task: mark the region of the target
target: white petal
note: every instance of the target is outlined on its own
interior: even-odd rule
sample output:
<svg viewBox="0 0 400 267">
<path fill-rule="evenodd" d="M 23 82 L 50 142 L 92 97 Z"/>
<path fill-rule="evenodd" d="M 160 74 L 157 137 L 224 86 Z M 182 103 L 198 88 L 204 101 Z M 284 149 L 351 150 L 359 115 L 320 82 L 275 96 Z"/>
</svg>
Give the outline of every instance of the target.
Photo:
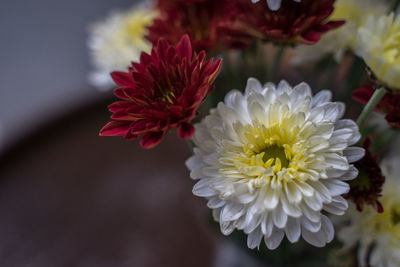
<svg viewBox="0 0 400 267">
<path fill-rule="evenodd" d="M 299 189 L 302 193 L 305 196 L 310 197 L 314 194 L 314 190 L 312 186 L 311 186 L 305 182 L 301 181 L 296 181 L 296 183 Z"/>
<path fill-rule="evenodd" d="M 233 222 L 222 222 L 224 223 L 220 223 L 220 227 L 221 231 L 224 235 L 229 235 L 233 232 L 235 228 Z"/>
<path fill-rule="evenodd" d="M 316 211 L 318 211 L 322 209 L 323 205 L 322 200 L 317 192 L 315 192 L 313 196 L 309 197 L 304 197 L 305 203 L 312 209 Z"/>
<path fill-rule="evenodd" d="M 330 178 L 338 178 L 344 175 L 349 171 L 350 171 L 350 169 L 348 170 L 344 170 L 332 168 L 330 168 L 326 170 L 327 172 L 327 176 Z"/>
<path fill-rule="evenodd" d="M 279 199 L 281 199 L 281 203 L 283 211 L 288 215 L 292 217 L 299 218 L 302 214 L 301 210 L 297 204 L 293 203 L 289 203 L 286 197 L 284 196 L 283 196 Z"/>
<path fill-rule="evenodd" d="M 310 208 L 309 207 L 309 206 L 303 203 L 302 204 L 301 206 L 300 206 L 303 213 L 303 217 L 304 215 L 308 220 L 316 223 L 320 221 L 321 219 L 321 213 L 320 211 L 316 211 Z"/>
<path fill-rule="evenodd" d="M 277 229 L 275 228 L 272 233 L 270 237 L 266 238 L 265 236 L 264 240 L 266 245 L 268 249 L 272 250 L 277 248 L 281 242 L 284 236 L 284 234 L 283 230 Z"/>
<path fill-rule="evenodd" d="M 346 156 L 348 160 L 348 162 L 352 163 L 353 162 L 357 161 L 364 157 L 365 153 L 365 151 L 363 148 L 359 147 L 348 147 L 344 152 L 344 156 Z"/>
<path fill-rule="evenodd" d="M 301 201 L 302 199 L 302 195 L 300 190 L 296 184 L 292 182 L 287 182 L 284 186 L 285 191 L 287 198 L 290 203 L 297 203 Z"/>
<path fill-rule="evenodd" d="M 314 233 L 309 231 L 305 229 L 302 229 L 302 236 L 304 239 L 306 241 L 312 245 L 316 246 L 317 247 L 324 247 L 326 243 L 324 232 L 320 231 Z"/>
<path fill-rule="evenodd" d="M 245 87 L 246 96 L 247 96 L 252 92 L 261 93 L 263 90 L 263 88 L 260 82 L 256 78 L 252 78 L 252 77 L 247 80 L 246 89 Z"/>
<path fill-rule="evenodd" d="M 288 221 L 285 231 L 287 237 L 290 242 L 293 243 L 298 241 L 301 234 L 301 230 L 299 221 L 298 220 L 298 219 L 293 218 L 289 218 Z"/>
<path fill-rule="evenodd" d="M 210 197 L 216 195 L 217 193 L 215 190 L 210 187 L 208 183 L 209 179 L 201 179 L 200 181 L 195 184 L 192 191 L 194 195 L 202 197 Z"/>
<path fill-rule="evenodd" d="M 259 227 L 253 231 L 248 235 L 247 242 L 247 246 L 251 249 L 253 249 L 259 246 L 261 241 L 263 237 L 263 235 L 260 229 L 260 227 Z"/>
<path fill-rule="evenodd" d="M 311 88 L 310 87 L 307 83 L 303 82 L 294 87 L 293 90 L 297 92 L 301 97 L 302 98 L 304 98 L 306 96 L 311 96 L 312 94 Z"/>
<path fill-rule="evenodd" d="M 279 197 L 278 190 L 273 189 L 270 187 L 268 187 L 266 192 L 264 200 L 264 204 L 265 208 L 269 209 L 270 210 L 275 209 L 278 204 L 279 200 Z"/>
<path fill-rule="evenodd" d="M 327 102 L 331 101 L 332 95 L 331 91 L 327 90 L 322 90 L 314 96 L 312 100 L 311 105 L 313 107 L 319 106 Z"/>
<path fill-rule="evenodd" d="M 247 234 L 254 231 L 260 225 L 263 218 L 264 217 L 259 214 L 253 214 L 247 213 L 246 216 L 245 228 L 242 230 Z"/>
<path fill-rule="evenodd" d="M 226 202 L 222 200 L 217 196 L 212 198 L 208 201 L 207 206 L 212 209 L 214 209 L 222 207 Z"/>
<path fill-rule="evenodd" d="M 271 216 L 272 216 L 271 213 L 265 213 L 262 221 L 261 226 L 262 233 L 266 236 L 270 236 L 271 233 L 273 228 L 273 222 Z"/>
<path fill-rule="evenodd" d="M 339 154 L 333 153 L 327 153 L 326 155 L 325 153 L 325 158 L 328 165 L 336 169 L 343 170 L 347 170 L 349 169 L 349 165 L 346 157 L 338 155 Z"/>
<path fill-rule="evenodd" d="M 247 204 L 251 202 L 256 198 L 257 194 L 253 192 L 254 193 L 250 193 L 249 190 L 249 188 L 247 184 L 240 183 L 236 183 L 234 186 L 234 196 L 236 201 L 242 204 Z"/>
<path fill-rule="evenodd" d="M 305 229 L 310 232 L 314 233 L 320 230 L 322 225 L 321 221 L 317 222 L 313 222 L 304 217 L 303 216 L 300 220 L 301 222 L 302 228 Z"/>
<path fill-rule="evenodd" d="M 338 215 L 343 215 L 348 208 L 348 203 L 346 199 L 345 199 L 341 196 L 337 196 L 333 198 L 331 203 L 325 204 L 323 209 L 333 214 Z"/>
<path fill-rule="evenodd" d="M 339 178 L 344 181 L 351 180 L 357 177 L 359 173 L 357 169 L 353 166 L 351 166 L 349 170 L 341 176 Z"/>
<path fill-rule="evenodd" d="M 320 197 L 326 202 L 330 202 L 331 200 L 331 196 L 330 192 L 327 187 L 322 183 L 324 182 L 316 181 L 309 181 L 309 184 L 318 192 Z"/>
<path fill-rule="evenodd" d="M 203 166 L 202 158 L 196 155 L 195 155 L 191 157 L 185 162 L 185 163 L 188 169 L 191 170 L 198 168 Z"/>
<path fill-rule="evenodd" d="M 348 183 L 335 179 L 327 179 L 329 180 L 324 180 L 323 183 L 326 186 L 330 192 L 331 196 L 338 196 L 347 193 L 350 189 L 350 187 Z"/>
<path fill-rule="evenodd" d="M 279 228 L 284 228 L 286 224 L 288 218 L 287 214 L 286 214 L 281 206 L 282 205 L 278 205 L 272 212 L 273 220 L 275 226 Z"/>
<path fill-rule="evenodd" d="M 335 122 L 341 118 L 342 117 L 343 117 L 345 110 L 345 106 L 344 104 L 339 102 L 336 102 L 332 103 L 330 102 L 320 106 L 323 107 L 325 111 L 324 116 L 324 120 Z"/>
<path fill-rule="evenodd" d="M 325 237 L 325 241 L 328 243 L 332 241 L 334 237 L 334 228 L 332 223 L 328 217 L 324 215 L 322 215 L 322 224 L 321 228 L 323 233 L 324 233 Z"/>
<path fill-rule="evenodd" d="M 279 9 L 281 4 L 281 0 L 267 0 L 268 5 L 270 9 L 270 10 L 275 11 Z"/>
<path fill-rule="evenodd" d="M 335 131 L 332 137 L 336 137 L 341 138 L 347 140 L 349 145 L 353 145 L 359 141 L 361 137 L 358 126 L 357 125 L 354 121 L 348 119 L 344 119 L 336 122 L 335 127 Z"/>
<path fill-rule="evenodd" d="M 244 208 L 243 205 L 234 203 L 228 203 L 228 204 L 223 207 L 225 208 L 222 208 L 220 218 L 220 222 L 231 221 L 237 220 L 240 216 L 241 217 L 244 212 Z"/>
<path fill-rule="evenodd" d="M 281 80 L 278 85 L 276 91 L 278 95 L 282 94 L 282 93 L 291 91 L 292 89 L 292 88 L 287 81 L 283 80 Z M 271 0 L 273 1 L 275 0 Z M 280 3 L 280 0 L 279 1 Z"/>
</svg>

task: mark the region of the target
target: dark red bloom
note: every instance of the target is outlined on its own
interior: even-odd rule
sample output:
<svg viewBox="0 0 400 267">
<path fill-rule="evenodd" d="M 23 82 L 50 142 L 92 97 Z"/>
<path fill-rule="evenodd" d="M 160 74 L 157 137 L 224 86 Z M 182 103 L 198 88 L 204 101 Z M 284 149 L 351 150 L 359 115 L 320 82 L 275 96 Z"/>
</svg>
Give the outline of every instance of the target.
<svg viewBox="0 0 400 267">
<path fill-rule="evenodd" d="M 149 33 L 147 37 L 154 45 L 159 38 L 164 38 L 174 44 L 176 44 L 184 34 L 189 34 L 194 51 L 198 52 L 205 49 L 208 52 L 218 50 L 220 45 L 220 38 L 217 33 L 218 24 L 221 17 L 221 11 L 226 0 L 158 0 L 157 5 L 160 15 L 149 28 Z"/>
<path fill-rule="evenodd" d="M 379 213 L 383 212 L 383 207 L 378 199 L 381 195 L 382 189 L 385 179 L 377 162 L 377 157 L 371 154 L 370 149 L 370 139 L 366 138 L 363 143 L 363 147 L 366 152 L 365 156 L 359 161 L 355 163 L 355 167 L 360 171 L 358 177 L 350 181 L 349 182 L 350 186 L 350 190 L 346 197 L 348 199 L 352 200 L 356 205 L 358 210 L 362 211 L 364 205 L 370 205 L 374 207 Z"/>
<path fill-rule="evenodd" d="M 289 1 L 282 1 L 281 8 L 276 11 L 270 10 L 265 0 L 253 4 L 250 0 L 231 0 L 232 3 L 224 13 L 229 14 L 230 18 L 223 21 L 220 26 L 223 32 L 227 37 L 228 42 L 234 45 L 247 44 L 256 39 L 267 40 L 288 44 L 295 44 L 299 43 L 310 44 L 314 44 L 318 42 L 322 34 L 328 31 L 336 28 L 342 25 L 345 21 L 329 21 L 329 17 L 334 9 L 334 0 L 302 0 L 301 2 Z"/>
<path fill-rule="evenodd" d="M 165 40 L 161 40 L 154 46 L 150 54 L 142 53 L 139 63 L 133 63 L 128 72 L 115 72 L 111 74 L 115 83 L 120 86 L 114 92 L 117 97 L 123 100 L 115 102 L 109 106 L 109 110 L 114 114 L 110 117 L 114 120 L 103 127 L 100 132 L 100 136 L 123 136 L 127 139 L 132 140 L 143 134 L 140 144 L 145 148 L 152 148 L 160 142 L 169 129 L 178 128 L 178 135 L 182 138 L 190 138 L 194 132 L 193 126 L 189 123 L 195 116 L 196 110 L 213 88 L 212 84 L 216 78 L 221 68 L 221 59 L 216 60 L 212 59 L 205 61 L 205 51 L 193 54 L 189 37 L 185 34 L 176 46 L 171 45 Z"/>
<path fill-rule="evenodd" d="M 389 125 L 393 127 L 400 128 L 400 95 L 387 92 L 376 107 L 376 110 L 386 114 L 385 118 L 389 124 Z M 353 93 L 353 99 L 365 105 L 367 104 L 369 100 L 372 96 L 374 92 L 374 88 L 368 84 L 362 84 L 359 89 L 355 90 Z"/>
</svg>

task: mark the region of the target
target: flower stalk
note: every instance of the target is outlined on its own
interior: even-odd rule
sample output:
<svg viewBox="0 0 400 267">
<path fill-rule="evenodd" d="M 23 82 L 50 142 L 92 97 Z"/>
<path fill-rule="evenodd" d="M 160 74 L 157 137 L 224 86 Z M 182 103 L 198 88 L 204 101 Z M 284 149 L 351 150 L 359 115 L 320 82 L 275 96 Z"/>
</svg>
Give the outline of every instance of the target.
<svg viewBox="0 0 400 267">
<path fill-rule="evenodd" d="M 268 80 L 272 82 L 274 82 L 277 78 L 278 72 L 279 74 L 279 69 L 284 53 L 285 47 L 284 45 L 280 45 L 277 50 L 273 60 L 272 65 L 270 69 Z"/>
<path fill-rule="evenodd" d="M 386 93 L 386 89 L 383 87 L 381 87 L 375 91 L 373 95 L 370 99 L 367 104 L 362 111 L 357 120 L 357 124 L 360 126 L 362 125 L 367 117 L 374 109 L 375 108 Z"/>
</svg>

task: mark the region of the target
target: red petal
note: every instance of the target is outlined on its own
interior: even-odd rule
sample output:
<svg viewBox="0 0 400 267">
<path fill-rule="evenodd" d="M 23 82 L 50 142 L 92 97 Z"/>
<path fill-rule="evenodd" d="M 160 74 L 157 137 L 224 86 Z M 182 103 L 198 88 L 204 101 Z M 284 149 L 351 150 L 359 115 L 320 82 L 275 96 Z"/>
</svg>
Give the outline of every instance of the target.
<svg viewBox="0 0 400 267">
<path fill-rule="evenodd" d="M 181 138 L 186 139 L 190 138 L 194 135 L 194 131 L 195 131 L 193 126 L 189 123 L 181 123 L 178 129 L 178 136 Z"/>
<path fill-rule="evenodd" d="M 132 103 L 125 101 L 118 101 L 109 105 L 108 108 L 110 112 L 120 112 L 125 110 L 131 106 L 132 106 Z"/>
<path fill-rule="evenodd" d="M 129 130 L 126 135 L 125 134 L 124 138 L 130 141 L 134 140 L 138 138 L 138 135 L 132 134 Z"/>
<path fill-rule="evenodd" d="M 132 86 L 133 82 L 133 79 L 130 73 L 128 72 L 112 72 L 111 75 L 112 78 L 117 85 L 122 86 Z"/>
<path fill-rule="evenodd" d="M 187 58 L 189 62 L 190 59 L 191 60 L 192 53 L 192 49 L 190 39 L 188 35 L 186 33 L 180 40 L 176 47 L 176 50 L 179 55 L 183 58 Z"/>
<path fill-rule="evenodd" d="M 384 209 L 382 205 L 379 201 L 376 201 L 376 208 L 378 213 L 383 213 Z"/>
<path fill-rule="evenodd" d="M 370 85 L 366 84 L 362 84 L 360 88 L 361 89 L 354 90 L 352 94 L 353 99 L 360 103 L 365 105 L 369 100 L 372 96 L 374 92 L 374 90 Z"/>
<path fill-rule="evenodd" d="M 331 21 L 325 24 L 325 25 L 328 29 L 326 30 L 330 30 L 335 29 L 345 24 L 347 22 L 343 20 L 339 20 L 341 21 Z"/>
<path fill-rule="evenodd" d="M 131 99 L 130 96 L 130 92 L 133 90 L 130 88 L 118 88 L 114 90 L 114 95 L 121 99 L 125 100 L 129 100 Z"/>
<path fill-rule="evenodd" d="M 102 136 L 125 136 L 129 129 L 130 122 L 120 121 L 114 121 L 106 124 L 100 131 L 99 135 Z"/>
<path fill-rule="evenodd" d="M 385 116 L 385 118 L 391 127 L 398 128 L 400 128 L 400 115 L 396 112 L 398 111 L 391 113 L 390 113 Z"/>
<path fill-rule="evenodd" d="M 302 36 L 307 44 L 313 44 L 317 43 L 320 39 L 321 37 L 321 33 L 319 32 L 311 31 L 311 30 L 306 33 L 306 34 Z"/>
<path fill-rule="evenodd" d="M 161 142 L 165 134 L 165 132 L 152 132 L 154 133 L 149 133 L 144 135 L 140 141 L 140 144 L 143 148 L 148 149 L 155 147 L 155 146 Z"/>
</svg>

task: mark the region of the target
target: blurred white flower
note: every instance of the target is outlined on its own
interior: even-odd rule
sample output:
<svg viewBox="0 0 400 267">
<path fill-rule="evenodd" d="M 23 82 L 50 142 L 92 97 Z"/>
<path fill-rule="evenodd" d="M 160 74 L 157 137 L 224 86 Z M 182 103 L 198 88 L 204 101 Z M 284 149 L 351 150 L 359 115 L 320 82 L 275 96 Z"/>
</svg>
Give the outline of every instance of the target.
<svg viewBox="0 0 400 267">
<path fill-rule="evenodd" d="M 340 61 L 347 50 L 354 50 L 355 54 L 360 54 L 357 50 L 357 30 L 364 25 L 369 15 L 375 15 L 379 16 L 385 14 L 387 10 L 387 4 L 380 0 L 337 0 L 334 5 L 335 9 L 329 19 L 334 20 L 343 20 L 347 21 L 344 25 L 323 35 L 320 41 L 316 44 L 311 46 L 307 45 L 299 46 L 296 51 L 296 55 L 293 62 L 296 66 L 305 62 L 317 60 L 328 53 L 332 53 L 337 61 Z"/>
<path fill-rule="evenodd" d="M 269 8 L 273 11 L 275 11 L 279 9 L 281 5 L 281 1 L 283 0 L 266 0 L 267 3 Z M 253 3 L 255 3 L 259 2 L 259 0 L 252 0 Z M 298 2 L 302 1 L 300 0 L 294 0 L 292 1 Z"/>
<path fill-rule="evenodd" d="M 360 54 L 368 66 L 380 82 L 391 89 L 400 90 L 400 16 L 395 16 L 393 13 L 389 15 L 384 15 L 379 17 L 373 16 L 369 16 L 364 26 L 359 29 L 358 34 L 358 43 Z"/>
<path fill-rule="evenodd" d="M 90 34 L 88 44 L 91 54 L 92 61 L 95 69 L 89 76 L 89 82 L 100 89 L 109 89 L 113 83 L 109 72 L 116 71 L 125 71 L 129 66 L 132 61 L 138 61 L 142 51 L 149 52 L 151 48 L 151 43 L 144 38 L 147 33 L 147 26 L 150 26 L 156 15 L 155 11 L 147 5 L 138 5 L 126 11 L 114 11 L 103 21 L 97 22 L 90 27 Z"/>
<path fill-rule="evenodd" d="M 349 224 L 338 231 L 338 237 L 344 244 L 343 250 L 346 252 L 358 246 L 357 251 L 359 266 L 394 267 L 400 266 L 400 172 L 399 164 L 400 160 L 398 156 L 393 158 L 387 159 L 382 161 L 382 169 L 383 173 L 386 177 L 386 181 L 383 188 L 382 195 L 380 199 L 384 209 L 384 213 L 377 213 L 375 209 L 369 206 L 364 208 L 362 212 L 358 212 L 352 203 L 346 215 Z"/>
<path fill-rule="evenodd" d="M 219 221 L 222 233 L 228 235 L 235 229 L 243 230 L 248 236 L 248 247 L 253 248 L 258 247 L 263 237 L 269 250 L 278 247 L 285 234 L 291 243 L 298 241 L 301 235 L 306 241 L 315 246 L 322 247 L 333 239 L 334 231 L 331 221 L 323 213 L 343 215 L 348 206 L 347 202 L 341 195 L 349 191 L 349 185 L 343 181 L 355 178 L 359 172 L 350 163 L 358 160 L 365 154 L 362 148 L 352 147 L 360 138 L 358 127 L 352 120 L 341 119 L 345 109 L 344 104 L 331 101 L 331 91 L 322 91 L 313 97 L 310 87 L 303 82 L 293 88 L 283 80 L 278 86 L 268 82 L 264 87 L 255 79 L 249 78 L 244 96 L 235 90 L 226 95 L 225 103 L 221 103 L 200 123 L 195 126 L 196 130 L 193 140 L 196 146 L 194 154 L 186 163 L 191 172 L 191 178 L 198 180 L 193 189 L 194 194 L 208 199 L 208 207 L 212 209 L 215 220 Z"/>
</svg>

